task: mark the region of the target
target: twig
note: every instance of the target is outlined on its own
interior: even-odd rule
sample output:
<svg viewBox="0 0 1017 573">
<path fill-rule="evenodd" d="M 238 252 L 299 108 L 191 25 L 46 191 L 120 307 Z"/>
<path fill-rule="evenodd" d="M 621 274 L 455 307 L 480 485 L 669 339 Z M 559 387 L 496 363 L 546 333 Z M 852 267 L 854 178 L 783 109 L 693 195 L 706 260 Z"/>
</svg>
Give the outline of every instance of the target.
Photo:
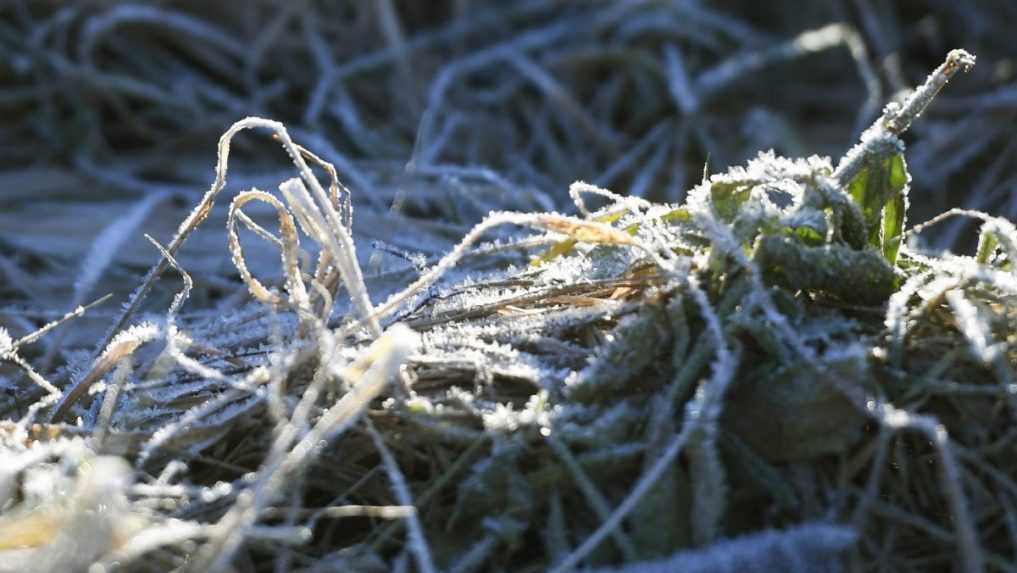
<svg viewBox="0 0 1017 573">
<path fill-rule="evenodd" d="M 907 130 L 915 119 L 921 115 L 939 92 L 958 71 L 969 71 L 975 64 L 975 56 L 963 50 L 953 50 L 948 54 L 944 63 L 931 73 L 922 86 L 918 88 L 902 105 L 892 103 L 887 106 L 883 114 L 862 136 L 861 142 L 850 150 L 844 157 L 833 174 L 833 179 L 839 187 L 844 188 L 873 156 L 884 156 L 889 152 L 893 153 L 900 144 L 896 138 Z"/>
</svg>

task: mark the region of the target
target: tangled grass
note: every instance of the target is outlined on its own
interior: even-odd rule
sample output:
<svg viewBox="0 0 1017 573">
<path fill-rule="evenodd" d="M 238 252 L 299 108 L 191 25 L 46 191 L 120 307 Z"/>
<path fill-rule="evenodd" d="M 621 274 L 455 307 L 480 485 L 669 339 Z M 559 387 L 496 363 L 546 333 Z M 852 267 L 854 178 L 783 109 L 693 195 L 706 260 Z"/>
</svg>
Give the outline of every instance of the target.
<svg viewBox="0 0 1017 573">
<path fill-rule="evenodd" d="M 246 47 L 206 22 L 164 9 L 122 5 L 87 21 L 72 61 L 61 60 L 51 45 L 72 25 L 78 8 L 66 8 L 38 33 L 37 56 L 50 63 L 37 73 L 65 73 L 127 47 L 107 31 L 120 25 L 156 20 L 199 40 L 189 51 L 213 76 L 243 58 L 252 99 L 228 108 L 230 113 L 273 97 L 258 70 L 278 55 L 270 42 L 305 42 L 318 56 L 320 79 L 305 105 L 307 123 L 330 112 L 360 145 L 411 144 L 411 174 L 437 180 L 405 192 L 375 182 L 399 175 L 383 168 L 369 177 L 316 133 L 253 116 L 236 123 L 220 138 L 214 182 L 164 244 L 149 238 L 160 258 L 116 313 L 84 303 L 120 269 L 112 261 L 152 219 L 152 211 L 187 192 L 146 180 L 156 172 L 141 159 L 134 170 L 98 166 L 94 157 L 74 156 L 74 164 L 122 189 L 144 193 L 93 241 L 67 297 L 73 312 L 37 330 L 23 308 L 7 309 L 27 334 L 0 328 L 0 355 L 6 364 L 0 473 L 0 570 L 371 571 L 402 570 L 792 571 L 829 570 L 1010 570 L 1017 547 L 1017 486 L 1010 451 L 1013 416 L 1017 232 L 1008 220 L 961 208 L 907 229 L 912 162 L 901 137 L 955 73 L 973 67 L 974 57 L 958 49 L 912 94 L 878 113 L 879 88 L 858 33 L 843 25 L 826 26 L 777 43 L 695 4 L 572 8 L 549 23 L 443 67 L 421 105 L 421 123 L 400 137 L 400 118 L 371 118 L 393 130 L 372 136 L 354 99 L 332 91 L 360 89 L 349 75 L 389 65 L 396 80 L 411 82 L 420 50 L 483 26 L 473 21 L 408 40 L 390 1 L 377 8 L 390 45 L 380 53 L 338 66 L 306 11 L 284 10 L 262 44 Z M 647 143 L 622 154 L 605 122 L 645 71 L 631 71 L 592 113 L 545 71 L 554 61 L 530 55 L 555 45 L 564 60 L 643 62 L 684 114 L 692 114 L 754 69 L 833 46 L 847 45 L 870 92 L 853 124 L 873 123 L 837 165 L 824 158 L 788 159 L 766 152 L 684 191 L 685 175 L 660 176 L 676 152 L 670 126 L 649 129 Z M 103 68 L 96 89 L 111 98 L 149 98 L 160 106 L 201 106 L 230 99 L 199 76 L 182 102 L 161 83 L 160 68 L 137 62 L 148 84 Z M 267 130 L 293 163 L 297 175 L 233 176 L 231 146 L 249 129 Z M 557 214 L 554 194 L 542 192 L 570 154 L 613 163 L 605 173 L 629 194 L 582 182 L 568 187 L 578 216 Z M 659 62 L 575 34 L 575 25 L 637 43 L 673 10 L 712 33 L 681 26 Z M 972 256 L 930 251 L 917 237 L 929 226 L 966 218 L 981 224 Z M 484 114 L 518 114 L 531 119 L 507 144 L 518 156 L 490 162 Z M 718 38 L 761 46 L 688 78 L 687 41 L 709 50 Z M 8 292 L 32 293 L 33 277 L 23 268 L 58 264 L 27 249 L 3 260 Z M 483 220 L 461 212 L 444 227 L 419 221 L 457 185 Z M 547 2 L 525 2 L 476 17 L 540 20 Z M 234 284 L 210 257 L 186 262 L 196 242 L 199 253 L 228 248 Z M 339 173 L 354 187 L 393 190 L 355 204 Z M 709 128 L 686 124 L 683 136 L 713 150 Z M 354 244 L 364 236 L 384 239 L 367 260 Z M 512 65 L 516 75 L 483 77 L 492 60 Z M 223 202 L 228 176 L 248 189 Z M 17 101 L 55 101 L 68 96 L 30 92 Z M 528 212 L 505 211 L 503 188 Z M 160 115 L 131 124 L 159 132 Z M 546 131 L 561 111 L 563 140 Z M 90 316 L 100 319 L 107 332 L 78 326 Z M 182 282 L 170 296 L 156 286 L 177 279 Z M 175 67 L 176 52 L 164 52 L 158 65 Z M 277 194 L 256 189 L 273 176 Z M 82 337 L 97 341 L 92 352 L 80 350 Z M 373 201 L 400 206 L 380 215 Z M 163 153 L 189 139 L 181 131 Z"/>
</svg>

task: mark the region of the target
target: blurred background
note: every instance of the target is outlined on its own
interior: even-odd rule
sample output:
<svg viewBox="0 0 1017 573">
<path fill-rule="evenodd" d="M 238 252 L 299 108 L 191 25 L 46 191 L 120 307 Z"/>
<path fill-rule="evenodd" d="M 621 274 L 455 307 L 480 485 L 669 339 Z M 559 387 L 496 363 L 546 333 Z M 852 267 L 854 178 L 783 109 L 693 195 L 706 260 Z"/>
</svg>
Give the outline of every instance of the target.
<svg viewBox="0 0 1017 573">
<path fill-rule="evenodd" d="M 159 255 L 140 235 L 144 231 L 164 243 L 212 182 L 218 137 L 235 121 L 251 114 L 283 121 L 297 141 L 333 164 L 354 195 L 354 227 L 361 256 L 381 269 L 394 252 L 437 257 L 491 209 L 569 211 L 568 184 L 577 179 L 658 201 L 679 202 L 704 173 L 722 171 L 768 149 L 790 156 L 829 155 L 836 161 L 887 103 L 921 82 L 951 48 L 966 48 L 980 58 L 972 73 L 959 76 L 906 136 L 912 184 L 910 223 L 957 205 L 1017 218 L 1017 40 L 1017 3 L 1007 0 L 948 1 L 834 0 L 824 2 L 719 0 L 650 1 L 464 0 L 344 2 L 58 1 L 5 1 L 0 9 L 0 301 L 9 307 L 2 318 L 15 333 L 46 317 L 25 309 L 64 309 L 97 293 L 126 293 Z M 232 192 L 256 186 L 268 190 L 294 174 L 288 160 L 267 134 L 243 134 L 235 141 L 227 191 L 210 219 L 185 247 L 180 260 L 199 280 L 196 298 L 214 300 L 241 289 L 224 247 L 223 214 Z M 968 249 L 976 229 L 954 219 L 922 235 L 929 247 Z M 278 254 L 271 249 L 248 249 L 254 272 L 278 272 Z"/>
</svg>

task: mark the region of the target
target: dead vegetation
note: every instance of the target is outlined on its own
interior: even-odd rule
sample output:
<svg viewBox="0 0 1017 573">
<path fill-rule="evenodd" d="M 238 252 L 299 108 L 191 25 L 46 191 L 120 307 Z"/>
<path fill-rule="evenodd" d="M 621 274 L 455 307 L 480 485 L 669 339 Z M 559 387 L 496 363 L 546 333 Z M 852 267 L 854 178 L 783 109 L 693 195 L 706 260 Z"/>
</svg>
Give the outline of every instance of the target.
<svg viewBox="0 0 1017 573">
<path fill-rule="evenodd" d="M 22 5 L 2 28 L 4 50 L 22 37 L 25 54 L 9 62 L 23 77 L 1 103 L 21 113 L 9 128 L 45 158 L 75 169 L 11 175 L 14 208 L 3 214 L 0 356 L 3 360 L 0 571 L 88 570 L 90 564 L 141 571 L 542 571 L 1012 570 L 1017 544 L 1017 487 L 1012 459 L 1017 232 L 1007 219 L 960 208 L 910 230 L 907 215 L 922 182 L 916 174 L 977 129 L 990 143 L 953 162 L 959 171 L 983 153 L 1000 152 L 978 185 L 1006 185 L 1009 149 L 991 147 L 1004 128 L 985 128 L 988 115 L 1013 113 L 1007 90 L 945 99 L 945 116 L 918 120 L 950 131 L 906 147 L 901 137 L 953 76 L 974 66 L 973 55 L 954 49 L 920 87 L 880 109 L 902 63 L 885 59 L 877 72 L 865 40 L 885 52 L 881 3 L 855 2 L 866 35 L 845 24 L 815 26 L 782 39 L 699 3 L 646 2 L 567 6 L 535 0 L 473 9 L 468 2 L 450 3 L 447 23 L 386 0 L 364 9 L 252 4 L 248 21 L 167 6 L 66 7 L 46 15 Z M 860 142 L 836 163 L 824 157 L 786 159 L 811 139 L 763 110 L 757 134 L 737 143 L 730 133 L 751 133 L 727 94 L 755 73 L 840 46 L 851 58 L 846 84 L 865 87 L 842 120 L 809 128 L 859 132 Z M 920 238 L 927 227 L 961 220 L 980 224 L 972 256 L 932 250 Z M 210 127 L 231 124 L 219 140 L 213 182 L 203 196 L 192 191 Z M 72 191 L 85 177 L 119 194 L 101 201 Z M 376 24 L 385 41 L 375 52 L 347 54 L 368 36 Z M 293 115 L 292 92 L 304 94 L 295 125 L 245 115 Z M 745 163 L 699 179 L 704 154 L 721 165 Z M 110 290 L 124 303 L 81 306 Z M 292 166 L 284 172 L 270 153 L 281 145 Z M 57 90 L 71 80 L 84 82 L 76 93 Z M 564 182 L 586 172 L 596 184 Z M 261 28 L 250 45 L 245 26 Z"/>
</svg>

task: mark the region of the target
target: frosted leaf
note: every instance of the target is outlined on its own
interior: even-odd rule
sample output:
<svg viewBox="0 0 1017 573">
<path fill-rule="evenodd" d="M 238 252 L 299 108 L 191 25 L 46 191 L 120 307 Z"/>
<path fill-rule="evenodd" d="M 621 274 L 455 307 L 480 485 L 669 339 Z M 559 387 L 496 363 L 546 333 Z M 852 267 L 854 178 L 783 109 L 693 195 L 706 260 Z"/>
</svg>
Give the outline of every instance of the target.
<svg viewBox="0 0 1017 573">
<path fill-rule="evenodd" d="M 972 355 L 984 364 L 990 364 L 999 356 L 1002 349 L 994 340 L 988 320 L 982 311 L 958 290 L 952 290 L 947 292 L 945 296 L 953 311 L 959 329 L 967 339 L 970 345 Z"/>
<path fill-rule="evenodd" d="M 88 295 L 117 254 L 124 243 L 133 238 L 132 236 L 157 205 L 167 197 L 166 192 L 158 192 L 147 195 L 124 215 L 118 218 L 95 238 L 81 265 L 81 269 L 75 283 L 74 306 L 80 305 Z"/>
<path fill-rule="evenodd" d="M 583 406 L 572 403 L 561 404 L 555 407 L 554 414 L 555 431 L 565 440 L 571 443 L 586 445 L 596 445 L 606 443 L 619 443 L 626 439 L 633 425 L 641 421 L 643 417 L 643 411 L 636 405 L 627 400 L 601 407 Z"/>
<path fill-rule="evenodd" d="M 490 431 L 501 432 L 515 432 L 522 428 L 537 427 L 547 427 L 550 423 L 549 413 L 543 409 L 543 404 L 546 399 L 546 395 L 537 394 L 531 397 L 522 411 L 515 411 L 511 404 L 496 404 L 493 411 L 488 411 L 482 414 L 482 418 L 485 428 Z"/>
<path fill-rule="evenodd" d="M 0 327 L 0 359 L 5 359 L 13 349 L 14 345 L 14 341 L 5 328 Z"/>
<path fill-rule="evenodd" d="M 704 549 L 677 553 L 670 558 L 615 567 L 584 570 L 590 573 L 660 573 L 676 571 L 691 573 L 807 573 L 820 570 L 833 572 L 844 570 L 844 553 L 856 542 L 858 535 L 854 530 L 846 526 L 818 523 L 808 523 L 784 530 L 770 530 L 718 542 Z"/>
<path fill-rule="evenodd" d="M 118 546 L 146 525 L 146 521 L 131 510 L 126 497 L 132 478 L 130 468 L 122 459 L 111 457 L 90 457 L 83 460 L 76 478 L 70 485 L 53 467 L 39 466 L 30 486 L 40 490 L 49 488 L 48 493 L 42 493 L 48 504 L 37 507 L 25 507 L 7 514 L 0 522 L 1 535 L 0 556 L 4 557 L 0 570 L 33 572 L 83 570 L 95 560 Z"/>
</svg>

